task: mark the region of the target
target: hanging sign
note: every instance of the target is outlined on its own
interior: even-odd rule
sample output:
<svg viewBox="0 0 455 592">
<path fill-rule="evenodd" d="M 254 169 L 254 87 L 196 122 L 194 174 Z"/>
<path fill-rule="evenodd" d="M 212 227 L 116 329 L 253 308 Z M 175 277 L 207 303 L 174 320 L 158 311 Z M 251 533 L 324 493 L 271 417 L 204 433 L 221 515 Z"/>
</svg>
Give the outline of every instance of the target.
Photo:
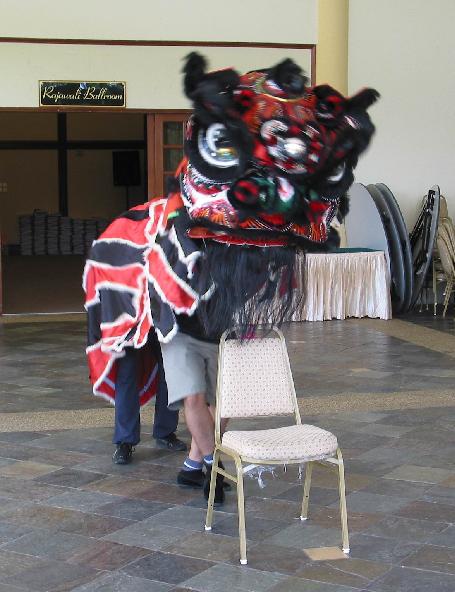
<svg viewBox="0 0 455 592">
<path fill-rule="evenodd" d="M 98 107 L 126 107 L 126 84 L 123 82 L 112 82 L 52 81 L 40 81 L 40 106 L 75 106 Z"/>
</svg>

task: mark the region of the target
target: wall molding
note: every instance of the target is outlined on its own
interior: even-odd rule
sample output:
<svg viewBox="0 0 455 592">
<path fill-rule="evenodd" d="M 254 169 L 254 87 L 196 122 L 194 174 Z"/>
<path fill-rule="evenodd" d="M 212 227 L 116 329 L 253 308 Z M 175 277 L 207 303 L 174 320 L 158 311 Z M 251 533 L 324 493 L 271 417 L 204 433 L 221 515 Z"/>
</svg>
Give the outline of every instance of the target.
<svg viewBox="0 0 455 592">
<path fill-rule="evenodd" d="M 110 46 L 124 46 L 147 47 L 151 46 L 174 47 L 184 46 L 205 47 L 248 47 L 255 48 L 288 49 L 294 50 L 305 49 L 311 51 L 311 83 L 313 86 L 316 82 L 316 44 L 306 44 L 262 42 L 237 42 L 219 41 L 215 42 L 207 41 L 189 41 L 167 40 L 145 40 L 79 39 L 47 38 L 0 37 L 0 43 L 25 44 L 43 44 L 56 45 L 60 44 L 79 45 Z"/>
</svg>

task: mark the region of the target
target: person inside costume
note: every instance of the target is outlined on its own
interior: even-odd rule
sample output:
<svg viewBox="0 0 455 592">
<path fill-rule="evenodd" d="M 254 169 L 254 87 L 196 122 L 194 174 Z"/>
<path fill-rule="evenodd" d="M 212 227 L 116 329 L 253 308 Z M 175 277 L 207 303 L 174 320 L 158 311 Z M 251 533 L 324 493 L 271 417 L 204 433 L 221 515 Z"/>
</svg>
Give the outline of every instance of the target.
<svg viewBox="0 0 455 592">
<path fill-rule="evenodd" d="M 216 372 L 217 341 L 225 330 L 236 328 L 237 334 L 248 338 L 253 327 L 265 322 L 279 326 L 290 318 L 305 296 L 297 293 L 295 280 L 304 252 L 329 250 L 338 244 L 336 232 L 331 229 L 331 220 L 347 211 L 347 191 L 353 181 L 353 171 L 360 153 L 365 150 L 375 129 L 366 111 L 380 96 L 374 89 L 365 89 L 348 99 L 327 85 L 308 87 L 306 77 L 298 65 L 288 58 L 273 67 L 239 74 L 233 68 L 208 73 L 205 58 L 193 52 L 185 59 L 183 89 L 195 108 L 186 128 L 185 155 L 166 198 L 156 198 L 119 216 L 93 245 L 84 273 L 89 332 L 87 353 L 94 394 L 113 399 L 118 381 L 119 362 L 132 347 L 141 359 L 137 381 L 140 403 L 146 403 L 156 392 L 158 381 L 158 357 L 144 347 L 154 331 L 161 345 L 171 408 L 183 407 L 192 439 L 189 456 L 178 478 L 199 485 L 204 477 L 204 490 L 207 495 L 214 438 L 210 409 Z M 214 500 L 223 501 L 223 486 L 220 476 Z"/>
<path fill-rule="evenodd" d="M 115 417 L 113 442 L 116 446 L 113 456 L 113 463 L 118 464 L 129 464 L 132 460 L 134 448 L 140 441 L 141 424 L 140 419 L 140 401 L 137 377 L 141 375 L 139 366 L 143 358 L 135 348 L 126 348 L 124 356 L 118 359 L 117 364 L 118 369 L 115 392 Z M 155 335 L 151 334 L 144 351 L 148 348 L 151 356 L 157 357 L 158 380 L 155 401 L 155 409 L 152 435 L 158 447 L 174 451 L 183 451 L 187 449 L 186 444 L 175 435 L 178 424 L 178 411 L 168 409 L 168 396 L 159 345 Z"/>
</svg>

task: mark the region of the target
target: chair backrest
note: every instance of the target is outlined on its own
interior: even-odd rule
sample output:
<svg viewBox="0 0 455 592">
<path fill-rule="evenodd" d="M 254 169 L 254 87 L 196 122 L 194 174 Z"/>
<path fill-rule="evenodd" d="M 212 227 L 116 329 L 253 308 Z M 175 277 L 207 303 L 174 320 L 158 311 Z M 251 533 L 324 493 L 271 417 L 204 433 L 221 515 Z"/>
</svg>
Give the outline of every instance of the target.
<svg viewBox="0 0 455 592">
<path fill-rule="evenodd" d="M 439 228 L 443 228 L 448 237 L 449 243 L 449 247 L 455 256 L 455 229 L 453 221 L 449 216 L 440 220 Z"/>
<path fill-rule="evenodd" d="M 442 195 L 440 195 L 440 200 L 439 219 L 448 217 L 448 210 L 446 198 Z"/>
<path fill-rule="evenodd" d="M 438 232 L 437 243 L 437 247 L 439 254 L 440 259 L 444 273 L 447 279 L 455 277 L 455 260 L 452 252 L 450 243 L 450 239 L 444 228 L 440 228 Z"/>
<path fill-rule="evenodd" d="M 237 339 L 227 339 L 226 333 L 221 337 L 218 366 L 217 397 L 217 410 L 219 417 L 228 418 L 233 418 L 282 415 L 296 415 L 296 421 L 300 424 L 300 419 L 293 380 L 290 367 L 285 341 L 281 331 L 273 328 L 273 332 L 262 338 L 245 339 L 241 341 Z"/>
</svg>

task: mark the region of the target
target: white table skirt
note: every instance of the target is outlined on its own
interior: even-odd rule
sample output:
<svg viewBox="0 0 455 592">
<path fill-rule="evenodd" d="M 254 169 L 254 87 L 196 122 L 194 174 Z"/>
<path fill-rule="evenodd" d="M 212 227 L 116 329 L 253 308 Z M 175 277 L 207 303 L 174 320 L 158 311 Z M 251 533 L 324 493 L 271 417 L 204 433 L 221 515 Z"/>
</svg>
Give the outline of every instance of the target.
<svg viewBox="0 0 455 592">
<path fill-rule="evenodd" d="M 321 254 L 307 254 L 302 263 L 302 273 L 298 276 L 299 287 L 306 290 L 306 298 L 301 310 L 292 317 L 294 321 L 319 321 L 333 319 L 344 319 L 348 317 L 368 317 L 384 319 L 391 319 L 390 275 L 384 252 L 380 251 L 373 252 L 352 252 Z"/>
</svg>

